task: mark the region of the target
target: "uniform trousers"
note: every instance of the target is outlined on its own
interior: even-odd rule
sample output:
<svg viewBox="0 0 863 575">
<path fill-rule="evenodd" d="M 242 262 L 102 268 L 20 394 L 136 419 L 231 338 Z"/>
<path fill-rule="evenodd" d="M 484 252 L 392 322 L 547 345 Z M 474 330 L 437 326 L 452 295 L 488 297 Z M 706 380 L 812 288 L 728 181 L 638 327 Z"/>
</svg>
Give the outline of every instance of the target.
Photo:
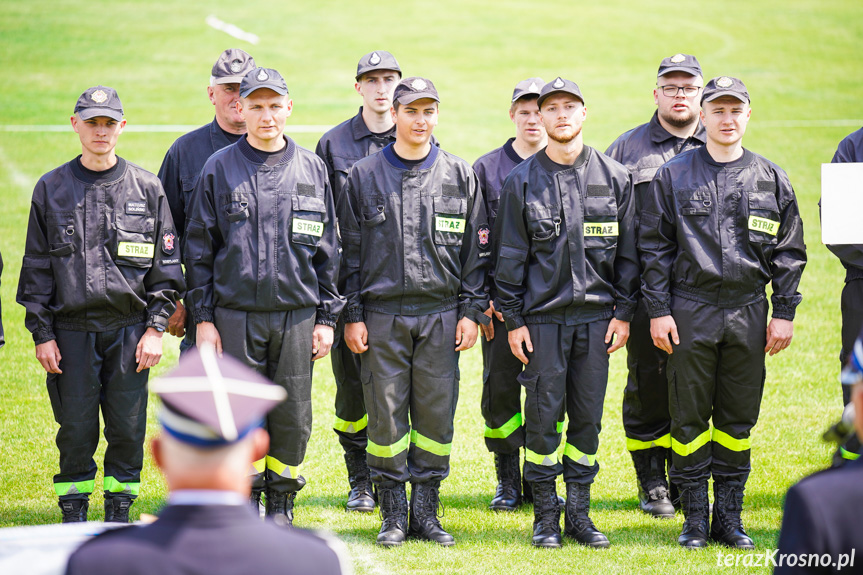
<svg viewBox="0 0 863 575">
<path fill-rule="evenodd" d="M 345 452 L 354 452 L 365 453 L 367 445 L 367 426 L 368 420 L 363 393 L 360 366 L 361 356 L 352 352 L 343 340 L 344 326 L 341 317 L 335 331 L 333 347 L 331 353 L 331 363 L 336 385 L 334 429 Z"/>
<path fill-rule="evenodd" d="M 842 327 L 841 334 L 842 346 L 840 354 L 840 361 L 843 368 L 851 353 L 855 342 L 863 329 L 863 278 L 858 278 L 845 283 L 842 291 L 841 300 Z M 843 457 L 851 459 L 861 451 L 861 443 L 855 434 L 842 446 Z M 843 396 L 843 404 L 847 405 L 851 398 L 851 386 L 842 386 Z"/>
<path fill-rule="evenodd" d="M 482 338 L 483 374 L 483 383 L 481 403 L 481 410 L 485 423 L 484 437 L 486 446 L 489 451 L 495 453 L 509 454 L 517 452 L 524 444 L 524 430 L 521 401 L 521 385 L 517 379 L 523 368 L 521 361 L 513 355 L 508 342 L 505 324 L 493 316 L 492 321 L 495 337 L 490 341 Z"/>
</svg>

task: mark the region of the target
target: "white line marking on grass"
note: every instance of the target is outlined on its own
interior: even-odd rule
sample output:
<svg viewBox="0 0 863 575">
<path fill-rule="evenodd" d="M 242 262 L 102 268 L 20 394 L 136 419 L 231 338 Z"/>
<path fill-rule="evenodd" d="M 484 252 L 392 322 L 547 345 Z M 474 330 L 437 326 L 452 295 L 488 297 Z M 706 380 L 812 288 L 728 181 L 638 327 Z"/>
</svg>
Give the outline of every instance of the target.
<svg viewBox="0 0 863 575">
<path fill-rule="evenodd" d="M 349 544 L 350 554 L 354 561 L 363 566 L 366 572 L 376 575 L 391 575 L 392 572 L 389 570 L 368 551 L 366 549 L 366 543 Z"/>
<path fill-rule="evenodd" d="M 757 125 L 773 128 L 809 128 L 832 127 L 863 126 L 863 120 L 859 119 L 838 119 L 834 120 L 774 120 L 776 121 L 765 120 L 759 121 Z"/>
<path fill-rule="evenodd" d="M 259 37 L 252 33 L 246 32 L 232 24 L 222 21 L 214 15 L 210 15 L 204 20 L 208 25 L 217 30 L 222 31 L 235 38 L 257 45 L 259 41 Z"/>
<path fill-rule="evenodd" d="M 199 125 L 142 125 L 129 124 L 124 128 L 124 132 L 158 133 L 184 133 L 200 127 Z M 72 132 L 72 127 L 68 124 L 63 124 L 59 125 L 0 125 L 0 132 L 54 132 L 61 133 Z M 329 130 L 333 126 L 325 125 L 286 125 L 285 132 L 290 133 L 323 133 Z"/>
<path fill-rule="evenodd" d="M 26 192 L 31 190 L 36 181 L 34 178 L 32 178 L 17 168 L 14 162 L 9 159 L 4 150 L 0 147 L 0 165 L 5 173 L 6 173 L 14 186 Z"/>
</svg>

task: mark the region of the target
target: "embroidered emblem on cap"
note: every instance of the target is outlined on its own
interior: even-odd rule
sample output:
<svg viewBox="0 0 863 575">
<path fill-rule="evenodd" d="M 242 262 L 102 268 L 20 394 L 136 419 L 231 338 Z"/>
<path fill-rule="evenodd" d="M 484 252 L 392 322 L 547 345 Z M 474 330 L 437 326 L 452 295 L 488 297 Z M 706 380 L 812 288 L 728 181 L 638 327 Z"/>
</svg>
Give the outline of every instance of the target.
<svg viewBox="0 0 863 575">
<path fill-rule="evenodd" d="M 162 250 L 165 255 L 173 255 L 175 248 L 175 241 L 176 237 L 173 231 L 168 230 L 163 234 L 162 243 Z"/>
<path fill-rule="evenodd" d="M 559 76 L 555 81 L 552 86 L 557 89 L 562 88 L 564 85 L 564 81 Z"/>
<path fill-rule="evenodd" d="M 97 90 L 91 94 L 91 98 L 94 102 L 99 103 L 104 103 L 107 99 L 107 95 L 104 91 L 100 89 L 101 90 Z"/>
<path fill-rule="evenodd" d="M 380 63 L 381 62 L 381 58 L 376 51 L 371 56 L 369 61 L 371 65 L 376 65 Z"/>
<path fill-rule="evenodd" d="M 728 77 L 720 77 L 716 82 L 717 87 L 726 88 L 730 87 L 733 85 L 733 81 Z"/>
<path fill-rule="evenodd" d="M 411 83 L 411 87 L 415 90 L 424 90 L 427 88 L 427 84 L 423 79 L 419 78 L 417 78 Z"/>
<path fill-rule="evenodd" d="M 231 72 L 236 73 L 240 72 L 242 69 L 242 61 L 238 59 L 236 59 L 231 62 L 230 67 Z"/>
<path fill-rule="evenodd" d="M 670 58 L 671 63 L 679 63 L 684 61 L 686 57 L 682 54 L 678 53 Z"/>
<path fill-rule="evenodd" d="M 529 89 L 531 92 L 535 92 L 539 91 L 539 89 L 536 83 L 534 82 L 532 82 L 529 87 Z"/>
<path fill-rule="evenodd" d="M 269 79 L 268 75 L 264 69 L 261 69 L 256 77 L 258 81 L 265 81 Z"/>
</svg>

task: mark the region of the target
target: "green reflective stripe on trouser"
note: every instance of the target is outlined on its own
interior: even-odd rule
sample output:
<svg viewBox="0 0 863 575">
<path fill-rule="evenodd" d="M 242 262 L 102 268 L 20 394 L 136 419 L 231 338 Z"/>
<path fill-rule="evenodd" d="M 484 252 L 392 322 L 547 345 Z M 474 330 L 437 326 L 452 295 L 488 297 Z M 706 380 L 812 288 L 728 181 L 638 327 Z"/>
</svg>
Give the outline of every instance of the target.
<svg viewBox="0 0 863 575">
<path fill-rule="evenodd" d="M 556 427 L 557 433 L 562 433 L 564 428 L 565 422 L 566 421 L 558 421 Z"/>
<path fill-rule="evenodd" d="M 260 474 L 265 472 L 266 466 L 266 456 L 252 463 L 250 468 L 249 475 L 253 475 L 252 476 Z"/>
<path fill-rule="evenodd" d="M 656 447 L 671 448 L 671 434 L 666 434 L 652 441 L 642 441 L 626 437 L 627 450 L 631 452 L 636 451 L 650 449 Z"/>
<path fill-rule="evenodd" d="M 406 433 L 400 440 L 393 444 L 384 446 L 376 444 L 370 438 L 368 441 L 367 452 L 374 456 L 384 458 L 392 458 L 408 449 L 410 441 L 410 434 Z"/>
<path fill-rule="evenodd" d="M 438 456 L 446 457 L 450 455 L 452 447 L 452 443 L 445 444 L 439 443 L 418 433 L 416 430 L 412 430 L 410 434 L 410 441 L 415 444 L 418 448 Z"/>
<path fill-rule="evenodd" d="M 553 466 L 559 463 L 557 453 L 553 453 L 548 455 L 539 454 L 530 450 L 525 447 L 525 460 L 528 462 L 544 466 Z"/>
<path fill-rule="evenodd" d="M 347 421 L 335 416 L 334 419 L 333 430 L 340 431 L 346 433 L 356 433 L 366 428 L 368 421 L 368 416 L 366 413 L 359 421 Z"/>
<path fill-rule="evenodd" d="M 506 439 L 508 437 L 522 425 L 522 413 L 516 413 L 513 417 L 502 426 L 494 429 L 486 425 L 485 427 L 484 438 Z"/>
<path fill-rule="evenodd" d="M 751 438 L 739 439 L 734 438 L 717 428 L 714 427 L 712 437 L 713 441 L 732 451 L 745 451 L 751 449 Z"/>
<path fill-rule="evenodd" d="M 140 482 L 135 482 L 121 483 L 111 476 L 106 476 L 104 479 L 104 491 L 112 493 L 120 493 L 126 495 L 136 496 L 139 494 L 140 486 Z"/>
<path fill-rule="evenodd" d="M 675 453 L 683 457 L 689 456 L 705 445 L 710 441 L 710 430 L 706 430 L 692 441 L 692 442 L 684 444 L 672 437 L 671 440 L 671 447 Z"/>
<path fill-rule="evenodd" d="M 266 458 L 266 468 L 274 472 L 283 477 L 291 479 L 297 479 L 300 475 L 300 465 L 293 466 L 285 464 L 274 458 L 268 455 Z"/>
<path fill-rule="evenodd" d="M 86 480 L 88 481 L 72 482 L 54 483 L 54 488 L 57 495 L 62 496 L 78 494 L 89 494 L 93 492 L 95 488 L 95 480 Z"/>
<path fill-rule="evenodd" d="M 596 454 L 585 454 L 569 443 L 566 443 L 564 450 L 564 456 L 568 457 L 577 463 L 585 466 L 592 467 L 596 464 Z"/>
<path fill-rule="evenodd" d="M 841 446 L 839 449 L 841 457 L 847 460 L 854 461 L 860 458 L 860 454 L 854 453 L 848 450 Z"/>
</svg>

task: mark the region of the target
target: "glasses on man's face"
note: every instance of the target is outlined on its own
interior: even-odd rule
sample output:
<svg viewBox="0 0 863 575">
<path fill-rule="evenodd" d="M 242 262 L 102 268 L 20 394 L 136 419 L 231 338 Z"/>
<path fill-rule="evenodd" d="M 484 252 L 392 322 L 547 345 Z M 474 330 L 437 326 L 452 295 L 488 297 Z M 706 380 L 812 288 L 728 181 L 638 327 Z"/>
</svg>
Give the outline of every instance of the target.
<svg viewBox="0 0 863 575">
<path fill-rule="evenodd" d="M 694 97 L 702 87 L 696 86 L 682 86 L 682 87 L 671 85 L 666 85 L 664 86 L 659 86 L 659 88 L 666 97 L 676 97 L 681 90 L 686 97 Z"/>
</svg>

